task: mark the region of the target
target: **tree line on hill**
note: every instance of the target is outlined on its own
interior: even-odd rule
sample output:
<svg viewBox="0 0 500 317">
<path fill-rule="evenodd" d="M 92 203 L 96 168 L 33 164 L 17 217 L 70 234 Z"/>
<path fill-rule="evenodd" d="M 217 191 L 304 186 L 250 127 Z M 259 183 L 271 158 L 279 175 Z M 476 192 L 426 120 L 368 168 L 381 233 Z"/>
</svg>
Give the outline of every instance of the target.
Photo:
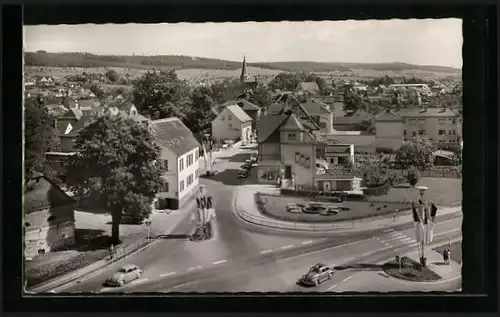
<svg viewBox="0 0 500 317">
<path fill-rule="evenodd" d="M 25 52 L 25 65 L 32 66 L 73 67 L 84 67 L 82 68 L 101 67 L 147 68 L 158 67 L 166 67 L 174 69 L 191 69 L 195 68 L 204 69 L 211 69 L 234 70 L 241 68 L 241 62 L 216 59 L 185 56 L 164 55 L 150 56 L 137 55 L 129 56 L 98 55 L 87 53 L 52 53 L 44 51 L 38 51 L 36 52 Z M 249 66 L 286 71 L 299 72 L 303 71 L 316 72 L 325 72 L 344 71 L 348 72 L 354 69 L 369 69 L 381 71 L 392 71 L 419 70 L 431 72 L 456 73 L 460 71 L 451 67 L 414 65 L 402 63 L 386 63 L 370 64 L 350 63 L 316 62 L 296 61 L 292 62 L 248 63 Z"/>
</svg>

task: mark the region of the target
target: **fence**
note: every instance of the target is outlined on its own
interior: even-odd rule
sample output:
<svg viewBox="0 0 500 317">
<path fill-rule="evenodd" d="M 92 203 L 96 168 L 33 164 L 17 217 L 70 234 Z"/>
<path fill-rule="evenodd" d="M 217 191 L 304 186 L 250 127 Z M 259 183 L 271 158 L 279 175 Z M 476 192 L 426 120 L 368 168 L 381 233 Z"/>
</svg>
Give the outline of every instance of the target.
<svg viewBox="0 0 500 317">
<path fill-rule="evenodd" d="M 110 255 L 107 259 L 107 261 L 109 261 L 113 262 L 119 260 L 132 253 L 136 251 L 150 243 L 154 241 L 154 239 L 150 239 L 144 238 L 132 244 L 125 246 L 120 246 L 113 249 L 113 255 Z M 110 252 L 111 254 L 111 249 Z"/>
</svg>

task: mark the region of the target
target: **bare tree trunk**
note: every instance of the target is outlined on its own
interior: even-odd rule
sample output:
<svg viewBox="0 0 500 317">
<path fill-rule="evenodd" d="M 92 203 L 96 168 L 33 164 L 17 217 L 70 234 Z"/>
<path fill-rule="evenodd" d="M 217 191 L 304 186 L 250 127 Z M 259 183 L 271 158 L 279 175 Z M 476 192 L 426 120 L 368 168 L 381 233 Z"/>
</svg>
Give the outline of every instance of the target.
<svg viewBox="0 0 500 317">
<path fill-rule="evenodd" d="M 118 245 L 120 242 L 120 234 L 119 230 L 122 217 L 122 210 L 123 209 L 114 207 L 116 208 L 112 210 L 112 234 L 111 241 L 112 245 Z"/>
</svg>

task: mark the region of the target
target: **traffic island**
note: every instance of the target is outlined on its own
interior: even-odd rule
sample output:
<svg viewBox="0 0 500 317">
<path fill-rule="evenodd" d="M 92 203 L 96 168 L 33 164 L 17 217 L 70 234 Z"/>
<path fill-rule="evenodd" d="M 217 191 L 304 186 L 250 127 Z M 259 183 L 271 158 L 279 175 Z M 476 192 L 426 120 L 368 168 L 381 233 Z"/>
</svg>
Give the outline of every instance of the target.
<svg viewBox="0 0 500 317">
<path fill-rule="evenodd" d="M 442 277 L 426 266 L 424 267 L 419 263 L 408 257 L 405 256 L 401 258 L 400 257 L 399 262 L 395 259 L 384 264 L 382 266 L 383 271 L 388 275 L 394 278 L 410 281 L 417 282 L 434 282 L 440 280 Z"/>
<path fill-rule="evenodd" d="M 256 204 L 260 213 L 265 216 L 278 220 L 291 222 L 310 223 L 329 223 L 363 219 L 386 215 L 394 215 L 399 212 L 407 211 L 410 206 L 406 203 L 375 203 L 367 201 L 322 202 L 320 202 L 304 197 L 280 196 L 258 192 L 254 194 Z"/>
</svg>

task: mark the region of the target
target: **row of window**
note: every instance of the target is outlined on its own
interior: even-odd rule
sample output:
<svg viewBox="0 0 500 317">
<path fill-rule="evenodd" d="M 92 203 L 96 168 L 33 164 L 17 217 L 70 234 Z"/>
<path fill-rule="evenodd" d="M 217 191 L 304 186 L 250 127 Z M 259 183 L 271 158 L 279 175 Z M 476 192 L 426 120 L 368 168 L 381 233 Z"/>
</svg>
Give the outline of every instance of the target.
<svg viewBox="0 0 500 317">
<path fill-rule="evenodd" d="M 438 135 L 446 135 L 446 130 L 438 130 Z M 448 133 L 448 135 L 456 135 L 456 130 L 449 130 Z M 418 130 L 418 134 L 420 135 L 424 135 L 425 134 L 425 130 L 424 130 L 420 129 L 422 130 Z M 412 136 L 416 137 L 416 133 L 414 130 L 412 133 Z M 403 133 L 406 137 L 407 133 L 407 130 L 404 130 Z"/>
<path fill-rule="evenodd" d="M 194 174 L 190 174 L 186 179 L 186 183 L 183 179 L 179 183 L 179 193 L 183 192 L 185 188 L 185 183 L 187 188 L 188 187 L 194 183 L 194 180 L 197 180 L 199 177 L 199 169 L 196 169 Z M 165 181 L 164 186 L 162 191 L 165 192 L 169 192 L 169 183 Z"/>
<path fill-rule="evenodd" d="M 199 156 L 199 151 L 197 148 L 194 153 L 194 154 L 192 153 L 186 156 L 186 167 L 187 167 L 191 166 L 194 162 L 198 160 Z M 183 171 L 185 166 L 184 165 L 184 159 L 182 158 L 180 159 L 179 160 L 179 171 Z"/>
<path fill-rule="evenodd" d="M 230 114 L 227 115 L 227 120 L 230 121 L 232 120 L 232 115 Z M 222 116 L 220 118 L 221 121 L 223 121 L 226 119 L 224 118 L 226 117 Z"/>
<path fill-rule="evenodd" d="M 451 124 L 456 124 L 457 120 L 458 119 L 452 118 L 448 119 L 438 119 L 438 124 L 444 124 L 448 122 L 453 123 Z M 426 119 L 406 119 L 405 122 L 406 123 L 414 124 L 418 122 L 419 123 L 425 123 Z"/>
</svg>

